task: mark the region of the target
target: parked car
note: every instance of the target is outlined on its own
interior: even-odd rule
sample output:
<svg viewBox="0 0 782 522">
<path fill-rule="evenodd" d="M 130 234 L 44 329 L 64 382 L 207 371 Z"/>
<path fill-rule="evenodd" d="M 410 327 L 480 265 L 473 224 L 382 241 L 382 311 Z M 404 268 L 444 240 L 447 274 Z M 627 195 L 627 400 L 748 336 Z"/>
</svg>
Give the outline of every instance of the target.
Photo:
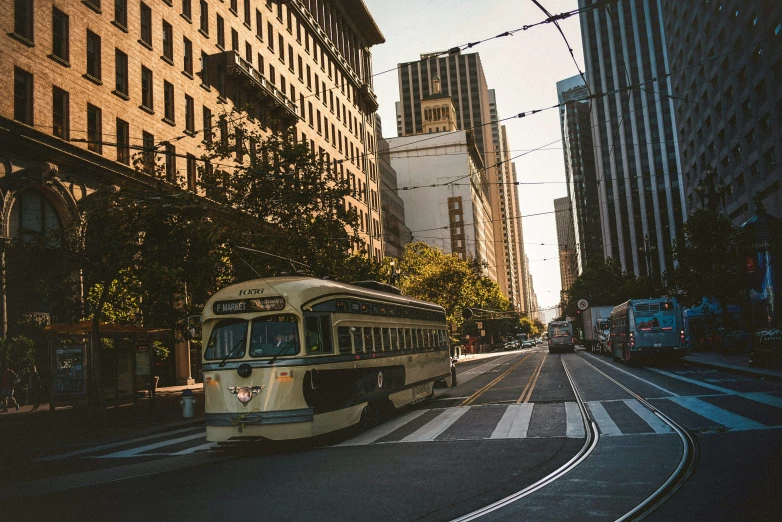
<svg viewBox="0 0 782 522">
<path fill-rule="evenodd" d="M 535 341 L 533 340 L 525 340 L 524 342 L 523 340 L 521 347 L 523 348 L 530 347 L 534 347 L 535 345 Z"/>
</svg>

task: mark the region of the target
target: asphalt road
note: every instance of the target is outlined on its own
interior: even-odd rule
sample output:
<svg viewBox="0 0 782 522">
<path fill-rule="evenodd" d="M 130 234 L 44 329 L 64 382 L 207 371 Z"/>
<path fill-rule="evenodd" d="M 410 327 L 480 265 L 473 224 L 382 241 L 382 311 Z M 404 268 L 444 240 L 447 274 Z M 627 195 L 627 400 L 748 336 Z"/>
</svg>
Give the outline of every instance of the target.
<svg viewBox="0 0 782 522">
<path fill-rule="evenodd" d="M 775 489 L 782 476 L 782 384 L 671 363 L 653 367 L 628 367 L 591 353 L 548 354 L 545 345 L 468 360 L 457 365 L 459 386 L 438 389 L 434 399 L 401 412 L 368 432 L 349 431 L 315 443 L 253 447 L 241 452 L 210 449 L 199 428 L 51 457 L 60 467 L 71 466 L 73 473 L 10 486 L 0 493 L 0 517 L 5 520 L 138 520 L 142 519 L 363 520 L 453 520 L 510 497 L 514 498 L 475 516 L 484 520 L 615 520 L 639 505 L 676 472 L 685 449 L 680 437 L 624 388 L 639 395 L 694 435 L 698 453 L 693 474 L 650 514 L 652 519 L 776 520 L 782 506 Z M 582 410 L 597 428 L 590 444 L 590 422 L 584 423 Z M 551 475 L 571 463 L 566 473 Z"/>
</svg>

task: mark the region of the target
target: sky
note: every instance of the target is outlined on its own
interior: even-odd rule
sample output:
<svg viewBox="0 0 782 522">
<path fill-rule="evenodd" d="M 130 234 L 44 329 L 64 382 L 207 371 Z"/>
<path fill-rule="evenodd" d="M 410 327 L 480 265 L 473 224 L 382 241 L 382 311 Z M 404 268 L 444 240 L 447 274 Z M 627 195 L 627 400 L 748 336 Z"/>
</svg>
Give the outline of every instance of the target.
<svg viewBox="0 0 782 522">
<path fill-rule="evenodd" d="M 420 59 L 420 53 L 440 51 L 493 36 L 539 22 L 546 17 L 530 0 L 364 0 L 387 42 L 372 48 L 375 91 L 378 97 L 384 137 L 396 137 L 395 102 L 400 100 L 397 71 L 379 74 L 402 63 Z M 520 113 L 552 106 L 557 103 L 556 82 L 579 74 L 564 40 L 553 24 L 544 24 L 513 35 L 482 43 L 465 52 L 479 52 L 489 89 L 495 89 L 500 119 Z M 514 160 L 519 182 L 546 182 L 538 185 L 519 185 L 518 190 L 522 216 L 553 211 L 553 200 L 567 195 L 558 111 L 553 109 L 538 114 L 505 121 L 512 156 L 557 141 L 553 144 Z M 522 218 L 525 246 L 540 308 L 558 305 L 561 286 L 554 213 Z M 579 67 L 584 71 L 581 34 L 577 15 L 559 22 L 574 53 Z M 577 0 L 538 0 L 551 14 L 577 9 Z M 413 230 L 415 224 L 406 223 Z"/>
</svg>

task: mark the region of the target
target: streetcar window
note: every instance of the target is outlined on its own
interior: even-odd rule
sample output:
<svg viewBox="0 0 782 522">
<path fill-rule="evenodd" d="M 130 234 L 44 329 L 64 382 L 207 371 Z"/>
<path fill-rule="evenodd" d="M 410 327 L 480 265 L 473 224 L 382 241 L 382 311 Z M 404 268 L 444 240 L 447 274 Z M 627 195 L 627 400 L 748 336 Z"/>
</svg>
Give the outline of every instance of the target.
<svg viewBox="0 0 782 522">
<path fill-rule="evenodd" d="M 363 336 L 361 327 L 351 327 L 351 332 L 352 332 L 355 349 L 356 353 L 364 352 Z"/>
<path fill-rule="evenodd" d="M 413 349 L 417 349 L 418 347 L 418 338 L 416 334 L 416 330 L 414 329 L 410 329 L 411 341 L 412 339 L 411 348 Z"/>
<path fill-rule="evenodd" d="M 382 333 L 384 348 L 385 346 L 386 350 L 390 350 L 391 348 L 390 336 L 389 332 L 389 328 L 382 328 Z"/>
<path fill-rule="evenodd" d="M 250 355 L 254 357 L 266 357 L 294 355 L 298 354 L 300 350 L 300 344 L 298 334 L 298 323 L 295 316 L 289 314 L 258 317 L 252 320 L 250 351 Z"/>
<path fill-rule="evenodd" d="M 247 331 L 247 321 L 239 319 L 221 319 L 212 330 L 204 354 L 204 358 L 208 360 L 213 360 L 226 358 L 233 359 L 238 359 L 244 357 Z"/>
<path fill-rule="evenodd" d="M 412 332 L 410 328 L 405 328 L 405 332 L 406 344 L 407 349 L 413 349 L 414 345 L 413 344 L 413 339 Z"/>
<path fill-rule="evenodd" d="M 338 343 L 340 354 L 348 354 L 352 353 L 352 349 L 351 334 L 349 327 L 343 326 L 338 326 L 337 331 Z"/>
<path fill-rule="evenodd" d="M 378 345 L 373 347 L 373 339 L 372 328 L 368 327 L 363 328 L 364 334 L 364 343 L 366 351 L 370 352 L 373 351 L 381 351 L 381 347 Z"/>
<path fill-rule="evenodd" d="M 391 349 L 395 351 L 399 349 L 399 345 L 397 333 L 397 329 L 395 328 L 391 328 L 390 330 L 391 342 Z"/>
<path fill-rule="evenodd" d="M 405 348 L 405 341 L 404 330 L 403 328 L 399 328 L 397 329 L 399 345 L 398 348 L 400 350 L 404 350 Z"/>
<path fill-rule="evenodd" d="M 372 314 L 377 315 L 379 314 L 379 306 L 375 304 L 374 303 L 371 307 L 372 311 Z"/>
<path fill-rule="evenodd" d="M 373 330 L 374 338 L 374 343 L 377 348 L 378 346 L 378 352 L 381 345 L 381 330 L 379 327 L 375 327 L 371 330 Z"/>
<path fill-rule="evenodd" d="M 331 322 L 329 314 L 320 316 L 311 316 L 306 318 L 305 326 L 306 330 L 306 347 L 308 353 L 313 354 L 333 353 L 332 341 Z"/>
<path fill-rule="evenodd" d="M 361 309 L 362 313 L 370 313 L 370 305 L 366 303 L 362 303 L 361 305 Z"/>
</svg>

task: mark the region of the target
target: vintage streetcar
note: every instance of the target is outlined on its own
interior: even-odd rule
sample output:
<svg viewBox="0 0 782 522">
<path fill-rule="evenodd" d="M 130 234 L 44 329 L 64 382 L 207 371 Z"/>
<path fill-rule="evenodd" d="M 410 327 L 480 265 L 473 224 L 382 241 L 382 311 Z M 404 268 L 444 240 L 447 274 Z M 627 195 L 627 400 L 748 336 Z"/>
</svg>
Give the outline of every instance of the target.
<svg viewBox="0 0 782 522">
<path fill-rule="evenodd" d="M 287 276 L 258 279 L 233 285 L 219 291 L 206 303 L 202 316 L 206 432 L 208 440 L 225 443 L 253 440 L 280 440 L 310 438 L 361 423 L 368 427 L 377 423 L 381 413 L 432 397 L 434 383 L 441 380 L 451 387 L 455 381 L 449 349 L 445 311 L 440 306 L 402 296 L 394 287 L 373 282 L 347 284 L 303 276 Z"/>
</svg>

